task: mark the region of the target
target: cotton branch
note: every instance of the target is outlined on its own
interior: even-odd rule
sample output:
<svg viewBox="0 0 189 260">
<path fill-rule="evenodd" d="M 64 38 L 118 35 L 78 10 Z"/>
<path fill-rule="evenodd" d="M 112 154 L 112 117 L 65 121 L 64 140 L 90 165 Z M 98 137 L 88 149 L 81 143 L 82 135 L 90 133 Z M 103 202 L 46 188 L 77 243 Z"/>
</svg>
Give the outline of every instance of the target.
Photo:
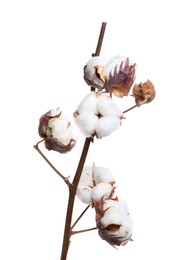
<svg viewBox="0 0 189 260">
<path fill-rule="evenodd" d="M 71 185 L 71 184 L 68 179 L 70 177 L 66 177 L 61 174 L 54 166 L 47 158 L 40 149 L 39 146 L 39 144 L 43 142 L 44 140 L 44 139 L 36 143 L 36 145 L 34 145 L 34 147 L 36 150 L 43 158 L 54 171 L 61 177 L 68 186 L 69 188 Z"/>
<path fill-rule="evenodd" d="M 68 204 L 66 217 L 64 234 L 63 238 L 63 242 L 61 256 L 61 260 L 66 260 L 69 247 L 70 243 L 70 238 L 72 234 L 71 231 L 71 225 L 73 210 L 76 192 L 77 188 L 82 172 L 85 162 L 90 144 L 93 140 L 92 136 L 91 138 L 86 138 L 85 141 L 83 149 L 78 166 L 72 183 L 72 187 L 70 187 L 69 192 Z M 100 52 L 104 35 L 106 26 L 106 23 L 102 23 L 101 29 L 97 45 L 96 52 L 91 56 L 96 56 L 100 55 Z M 92 91 L 96 90 L 93 88 L 91 88 L 91 92 Z"/>
<path fill-rule="evenodd" d="M 128 112 L 137 107 L 139 107 L 139 105 L 135 105 L 129 108 L 130 109 L 125 110 L 122 112 L 123 114 Z"/>
</svg>

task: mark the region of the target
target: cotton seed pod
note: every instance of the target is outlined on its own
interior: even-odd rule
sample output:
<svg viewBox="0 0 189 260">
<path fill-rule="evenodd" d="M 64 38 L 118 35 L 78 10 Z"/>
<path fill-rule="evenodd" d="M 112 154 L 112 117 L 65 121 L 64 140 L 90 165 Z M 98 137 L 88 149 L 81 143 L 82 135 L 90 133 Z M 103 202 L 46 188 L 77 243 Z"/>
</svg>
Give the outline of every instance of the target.
<svg viewBox="0 0 189 260">
<path fill-rule="evenodd" d="M 121 119 L 123 118 L 122 112 L 109 96 L 108 97 L 105 93 L 101 93 L 91 92 L 82 100 L 77 109 L 73 114 L 76 124 L 84 135 L 88 137 L 92 136 L 92 137 L 96 136 L 97 138 L 101 138 L 110 135 L 114 131 L 118 129 L 121 123 Z M 90 108 L 90 103 L 91 105 L 92 108 Z"/>
<path fill-rule="evenodd" d="M 137 64 L 132 63 L 129 59 L 119 55 L 116 56 L 109 59 L 105 59 L 101 57 L 95 57 L 90 60 L 84 68 L 84 78 L 87 84 L 101 91 L 108 93 L 113 94 L 118 97 L 128 96 L 130 89 L 134 82 L 135 78 L 135 65 Z"/>
<path fill-rule="evenodd" d="M 92 87 L 97 88 L 100 90 L 102 90 L 104 82 L 103 81 L 100 77 L 102 71 L 104 67 L 107 62 L 107 59 L 103 57 L 99 56 L 94 56 L 96 57 L 91 58 L 84 67 L 84 79 L 86 82 L 86 83 Z"/>
<path fill-rule="evenodd" d="M 61 109 L 53 109 L 42 115 L 39 121 L 39 125 L 38 130 L 40 137 L 44 138 L 45 142 L 45 147 L 49 150 L 53 150 L 61 153 L 65 153 L 69 151 L 75 146 L 76 140 L 75 136 L 73 134 L 72 127 L 70 122 L 67 118 L 63 116 L 61 111 L 59 110 Z"/>
<path fill-rule="evenodd" d="M 105 199 L 95 204 L 96 216 L 96 221 L 98 229 L 98 232 L 101 238 L 106 241 L 111 245 L 114 246 L 118 246 L 127 244 L 128 241 L 131 240 L 132 232 L 132 221 L 128 211 L 128 208 L 126 204 L 123 200 L 119 200 L 118 198 L 112 199 L 114 198 L 108 198 L 110 199 Z"/>
<path fill-rule="evenodd" d="M 155 91 L 153 83 L 149 80 L 148 80 L 144 83 L 135 84 L 133 88 L 133 96 L 135 97 L 135 101 L 138 106 L 142 105 L 143 104 L 151 102 L 155 97 Z"/>
</svg>

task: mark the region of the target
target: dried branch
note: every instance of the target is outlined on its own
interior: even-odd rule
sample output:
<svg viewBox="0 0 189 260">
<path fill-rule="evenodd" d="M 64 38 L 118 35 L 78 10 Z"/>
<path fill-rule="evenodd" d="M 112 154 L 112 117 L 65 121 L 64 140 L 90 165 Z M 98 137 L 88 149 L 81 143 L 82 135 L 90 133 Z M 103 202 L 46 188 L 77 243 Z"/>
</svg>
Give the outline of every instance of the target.
<svg viewBox="0 0 189 260">
<path fill-rule="evenodd" d="M 37 144 L 33 146 L 36 150 L 43 158 L 56 173 L 61 177 L 68 186 L 69 187 L 71 187 L 72 184 L 70 183 L 68 179 L 70 177 L 66 177 L 61 174 L 55 167 L 47 158 L 40 149 L 39 146 L 39 144 L 43 142 L 44 140 L 43 138 L 42 140 L 36 143 Z"/>
<path fill-rule="evenodd" d="M 86 138 L 85 141 L 83 149 L 78 166 L 72 183 L 72 187 L 70 187 L 69 191 L 69 195 L 68 202 L 66 218 L 65 225 L 63 240 L 62 250 L 61 255 L 61 259 L 59 260 L 66 260 L 69 247 L 70 243 L 70 238 L 72 234 L 71 231 L 71 225 L 73 210 L 76 192 L 77 188 L 82 172 L 85 162 L 90 144 L 93 140 L 92 136 L 91 138 Z M 104 35 L 106 26 L 106 23 L 102 23 L 101 29 L 97 45 L 96 51 L 94 55 L 94 56 L 98 56 L 100 53 L 101 48 Z M 93 87 L 92 89 L 91 87 L 91 91 L 94 91 Z"/>
</svg>

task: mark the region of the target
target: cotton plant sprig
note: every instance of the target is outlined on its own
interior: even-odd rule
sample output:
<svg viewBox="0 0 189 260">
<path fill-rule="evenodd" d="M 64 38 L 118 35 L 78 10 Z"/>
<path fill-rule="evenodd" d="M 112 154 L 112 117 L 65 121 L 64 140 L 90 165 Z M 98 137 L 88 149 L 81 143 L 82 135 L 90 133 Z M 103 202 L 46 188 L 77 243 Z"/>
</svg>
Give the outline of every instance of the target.
<svg viewBox="0 0 189 260">
<path fill-rule="evenodd" d="M 34 147 L 49 165 L 64 181 L 68 187 L 69 194 L 67 208 L 61 255 L 61 260 L 66 260 L 70 243 L 71 236 L 83 232 L 87 232 L 93 230 L 97 230 L 100 237 L 114 247 L 127 245 L 128 241 L 132 241 L 132 220 L 126 202 L 115 195 L 117 188 L 115 178 L 108 168 L 96 166 L 85 166 L 86 157 L 91 144 L 95 138 L 99 139 L 107 137 L 119 128 L 125 118 L 124 114 L 134 108 L 150 102 L 155 98 L 155 91 L 152 83 L 149 79 L 145 83 L 134 84 L 136 76 L 136 64 L 131 62 L 129 58 L 119 55 L 113 57 L 108 59 L 100 56 L 100 52 L 106 26 L 106 23 L 102 23 L 101 29 L 95 54 L 92 54 L 92 58 L 88 61 L 84 67 L 84 79 L 91 91 L 87 94 L 75 109 L 73 116 L 75 123 L 86 138 L 84 144 L 76 171 L 72 181 L 66 176 L 59 172 L 53 164 L 46 157 L 39 147 L 40 144 L 44 142 L 45 148 L 50 151 L 54 151 L 63 154 L 69 152 L 77 146 L 77 137 L 74 133 L 73 124 L 60 109 L 52 109 L 42 115 L 39 120 L 38 134 L 42 139 Z M 93 208 L 95 212 L 94 218 L 96 223 L 95 227 L 82 230 L 75 230 L 75 227 L 81 218 L 89 208 Z M 123 111 L 119 107 L 113 99 L 113 95 L 119 98 L 130 97 L 134 98 L 135 105 Z M 76 195 L 87 206 L 73 224 L 72 222 L 72 216 L 74 208 L 74 204 Z M 131 88 L 133 92 L 130 94 Z"/>
</svg>

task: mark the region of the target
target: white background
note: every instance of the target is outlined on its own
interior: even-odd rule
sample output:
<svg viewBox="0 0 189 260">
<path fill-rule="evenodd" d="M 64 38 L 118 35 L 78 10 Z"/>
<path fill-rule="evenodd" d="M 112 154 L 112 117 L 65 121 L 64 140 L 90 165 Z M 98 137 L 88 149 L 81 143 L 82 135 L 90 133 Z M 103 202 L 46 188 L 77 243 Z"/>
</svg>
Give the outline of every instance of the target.
<svg viewBox="0 0 189 260">
<path fill-rule="evenodd" d="M 102 22 L 107 22 L 101 55 L 107 57 L 119 54 L 129 57 L 137 64 L 136 83 L 148 79 L 154 83 L 157 95 L 153 102 L 129 112 L 120 129 L 102 140 L 97 140 L 92 144 L 86 163 L 110 168 L 117 180 L 117 193 L 127 201 L 134 224 L 133 241 L 116 250 L 100 238 L 96 231 L 73 236 L 67 260 L 82 259 L 126 259 L 130 260 L 189 259 L 188 242 L 189 227 L 188 222 L 189 217 L 188 202 L 189 195 L 188 180 L 189 169 L 188 164 L 188 93 L 188 68 L 189 52 L 188 27 L 189 21 L 187 1 L 154 1 L 150 0 L 114 1 L 97 0 L 93 1 L 51 1 L 47 0 L 15 1 L 3 0 L 0 4 L 0 92 L 1 121 L 0 206 L 0 259 L 5 260 L 17 259 L 22 260 L 58 260 L 60 256 L 68 192 L 66 186 L 32 147 L 40 139 L 37 130 L 39 117 L 50 109 L 60 107 L 72 120 L 72 114 L 83 97 L 90 91 L 83 79 L 83 67 L 95 50 Z M 65 176 L 74 175 L 85 138 L 80 135 L 75 150 L 65 155 L 46 151 L 40 146 L 47 156 Z M 94 211 L 90 209 L 76 229 L 94 227 Z M 134 104 L 131 96 L 119 101 L 124 110 Z M 76 199 L 74 218 L 86 207 Z"/>
</svg>

